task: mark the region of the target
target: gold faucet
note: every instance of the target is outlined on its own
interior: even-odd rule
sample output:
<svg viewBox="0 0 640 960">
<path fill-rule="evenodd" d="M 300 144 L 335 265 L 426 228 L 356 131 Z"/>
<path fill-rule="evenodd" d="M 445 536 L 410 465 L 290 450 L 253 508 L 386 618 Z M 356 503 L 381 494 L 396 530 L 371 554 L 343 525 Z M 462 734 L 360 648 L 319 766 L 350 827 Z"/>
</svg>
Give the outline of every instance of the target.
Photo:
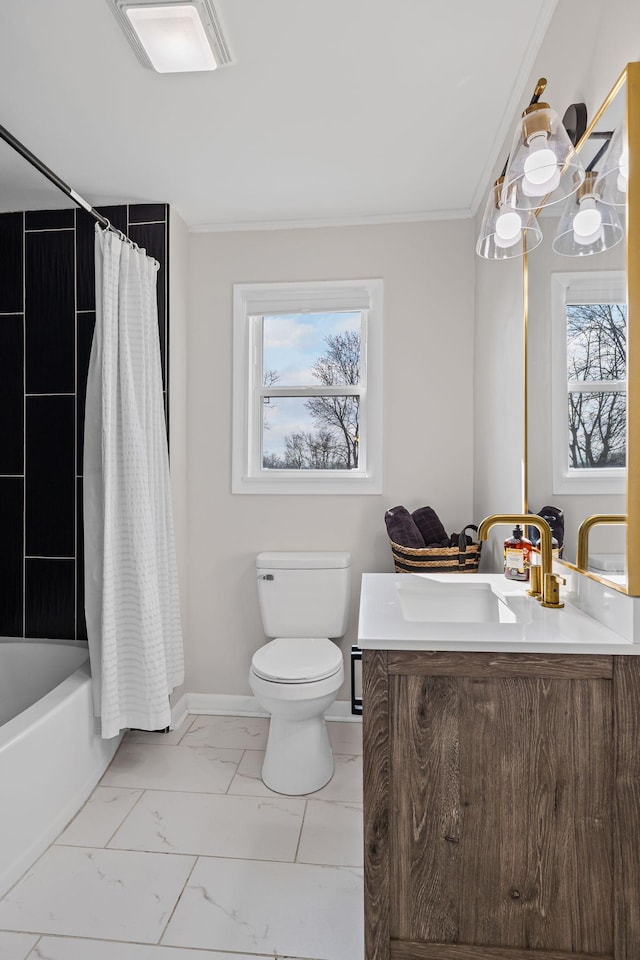
<svg viewBox="0 0 640 960">
<path fill-rule="evenodd" d="M 583 520 L 578 530 L 577 550 L 576 565 L 579 570 L 586 572 L 588 569 L 588 539 L 591 528 L 596 525 L 603 524 L 627 523 L 627 516 L 622 514 L 596 514 L 588 517 Z"/>
<path fill-rule="evenodd" d="M 487 517 L 480 523 L 477 534 L 478 540 L 487 540 L 489 531 L 494 526 L 498 524 L 518 524 L 524 526 L 534 526 L 540 533 L 540 555 L 541 559 L 542 595 L 529 591 L 540 600 L 542 606 L 558 609 L 564 606 L 559 597 L 559 585 L 567 581 L 553 573 L 552 533 L 548 522 L 543 518 L 536 515 L 524 514 L 496 514 Z"/>
</svg>

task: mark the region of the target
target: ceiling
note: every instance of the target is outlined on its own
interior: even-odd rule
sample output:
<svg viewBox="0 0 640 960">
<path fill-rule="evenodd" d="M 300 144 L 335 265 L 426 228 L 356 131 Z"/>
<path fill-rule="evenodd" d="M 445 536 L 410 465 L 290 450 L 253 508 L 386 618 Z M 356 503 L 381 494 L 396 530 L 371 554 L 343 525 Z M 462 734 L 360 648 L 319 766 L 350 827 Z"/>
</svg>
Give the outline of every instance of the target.
<svg viewBox="0 0 640 960">
<path fill-rule="evenodd" d="M 0 17 L 0 123 L 89 203 L 170 202 L 190 227 L 237 228 L 241 226 L 355 222 L 470 216 L 481 202 L 514 115 L 530 98 L 527 78 L 558 0 L 534 0 L 506 5 L 500 0 L 214 0 L 236 63 L 211 73 L 160 75 L 141 66 L 110 10 L 110 0 L 24 0 L 4 5 Z M 72 205 L 4 142 L 0 146 L 0 210 L 39 209 Z"/>
</svg>

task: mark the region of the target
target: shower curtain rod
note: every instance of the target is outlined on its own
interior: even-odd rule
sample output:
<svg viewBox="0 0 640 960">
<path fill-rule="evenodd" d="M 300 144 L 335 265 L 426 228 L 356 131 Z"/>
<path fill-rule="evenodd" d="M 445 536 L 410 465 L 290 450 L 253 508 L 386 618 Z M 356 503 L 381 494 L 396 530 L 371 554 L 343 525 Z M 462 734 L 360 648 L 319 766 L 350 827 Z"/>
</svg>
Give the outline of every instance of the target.
<svg viewBox="0 0 640 960">
<path fill-rule="evenodd" d="M 119 236 L 125 241 L 137 246 L 120 230 L 112 226 L 109 220 L 102 215 L 70 187 L 4 127 L 0 124 L 0 137 L 18 153 L 40 172 L 61 191 L 96 219 L 99 223 Z"/>
</svg>

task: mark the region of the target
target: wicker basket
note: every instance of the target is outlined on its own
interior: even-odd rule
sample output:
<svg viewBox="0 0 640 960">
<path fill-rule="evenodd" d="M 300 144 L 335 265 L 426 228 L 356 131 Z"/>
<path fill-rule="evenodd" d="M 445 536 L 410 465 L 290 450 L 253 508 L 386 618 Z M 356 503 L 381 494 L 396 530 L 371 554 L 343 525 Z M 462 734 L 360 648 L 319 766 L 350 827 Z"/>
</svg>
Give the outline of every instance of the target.
<svg viewBox="0 0 640 960">
<path fill-rule="evenodd" d="M 468 546 L 466 538 L 466 530 L 472 530 L 477 533 L 477 526 L 469 525 L 460 533 L 458 546 L 452 547 L 438 547 L 410 548 L 402 546 L 390 540 L 396 573 L 474 573 L 478 571 L 482 542 L 475 542 Z"/>
</svg>

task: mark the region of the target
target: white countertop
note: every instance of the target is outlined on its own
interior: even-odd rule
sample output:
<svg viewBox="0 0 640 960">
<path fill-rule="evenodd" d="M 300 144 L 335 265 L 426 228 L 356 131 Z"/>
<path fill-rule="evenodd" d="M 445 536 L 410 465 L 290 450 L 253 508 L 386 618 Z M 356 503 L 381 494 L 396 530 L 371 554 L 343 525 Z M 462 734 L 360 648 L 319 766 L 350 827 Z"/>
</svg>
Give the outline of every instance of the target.
<svg viewBox="0 0 640 960">
<path fill-rule="evenodd" d="M 575 654 L 640 655 L 640 644 L 632 642 L 585 613 L 572 603 L 565 587 L 560 592 L 566 606 L 560 609 L 543 608 L 537 600 L 526 595 L 529 584 L 509 580 L 500 574 L 418 574 L 364 573 L 362 577 L 358 634 L 358 645 L 363 649 L 544 653 Z M 495 613 L 492 621 L 465 620 L 463 584 L 478 594 L 491 592 L 494 596 Z M 441 612 L 439 621 L 433 623 L 428 612 L 435 600 L 445 598 L 447 587 L 452 587 L 450 611 Z M 429 590 L 434 590 L 437 596 L 431 606 Z"/>
</svg>

